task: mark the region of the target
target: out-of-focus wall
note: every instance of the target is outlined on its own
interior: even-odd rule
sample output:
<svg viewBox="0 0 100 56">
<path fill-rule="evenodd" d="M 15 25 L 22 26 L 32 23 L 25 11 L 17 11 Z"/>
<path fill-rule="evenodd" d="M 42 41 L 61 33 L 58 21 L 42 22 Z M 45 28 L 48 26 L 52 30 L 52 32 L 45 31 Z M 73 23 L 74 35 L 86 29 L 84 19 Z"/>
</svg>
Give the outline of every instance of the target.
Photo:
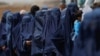
<svg viewBox="0 0 100 56">
<path fill-rule="evenodd" d="M 72 0 L 66 0 L 66 4 L 68 5 L 71 1 Z"/>
<path fill-rule="evenodd" d="M 60 0 L 8 0 L 10 1 L 6 0 L 0 0 L 0 2 L 5 2 L 11 5 L 14 4 L 19 4 L 20 5 L 24 4 L 28 4 L 35 5 L 33 4 L 41 6 L 45 5 L 52 6 L 58 6 L 60 2 Z"/>
<path fill-rule="evenodd" d="M 37 5 L 41 7 L 45 5 L 49 7 L 55 7 L 59 6 L 60 0 L 0 0 L 0 19 L 2 17 L 2 13 L 6 10 L 12 10 L 10 11 L 16 12 L 17 10 L 17 12 L 21 10 L 21 9 L 25 9 L 25 10 L 29 11 L 32 5 Z M 5 4 L 7 5 L 4 5 Z"/>
<path fill-rule="evenodd" d="M 0 21 L 4 11 L 7 10 L 11 10 L 13 12 L 18 12 L 23 9 L 27 10 L 28 12 L 30 10 L 31 6 L 32 5 L 24 5 L 26 6 L 23 5 L 19 6 L 15 6 L 3 5 L 4 6 L 0 6 Z"/>
<path fill-rule="evenodd" d="M 19 3 L 32 3 L 34 1 L 35 2 L 37 0 L 0 0 L 0 2 L 6 2 L 10 4 Z"/>
<path fill-rule="evenodd" d="M 93 2 L 100 2 L 100 0 L 96 0 Z"/>
</svg>

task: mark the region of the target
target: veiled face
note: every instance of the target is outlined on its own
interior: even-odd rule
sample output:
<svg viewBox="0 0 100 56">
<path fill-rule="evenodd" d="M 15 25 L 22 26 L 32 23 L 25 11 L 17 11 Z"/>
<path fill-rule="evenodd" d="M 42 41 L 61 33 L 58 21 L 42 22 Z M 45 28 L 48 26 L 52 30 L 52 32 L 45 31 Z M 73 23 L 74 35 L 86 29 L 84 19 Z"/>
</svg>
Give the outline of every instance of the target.
<svg viewBox="0 0 100 56">
<path fill-rule="evenodd" d="M 77 5 L 78 4 L 72 3 L 70 3 L 67 8 L 70 12 L 72 16 L 73 15 L 79 10 L 79 9 Z"/>
<path fill-rule="evenodd" d="M 6 19 L 7 15 L 10 11 L 8 10 L 4 12 L 2 18 L 1 22 L 6 23 Z"/>
<path fill-rule="evenodd" d="M 51 14 L 52 14 L 54 18 L 60 18 L 61 13 L 59 8 L 54 8 L 51 10 Z"/>
<path fill-rule="evenodd" d="M 36 17 L 40 19 L 43 19 L 45 12 L 41 11 L 39 11 L 38 13 L 37 11 Z"/>
<path fill-rule="evenodd" d="M 31 20 L 32 19 L 28 16 L 24 16 L 22 19 L 22 23 L 29 23 Z"/>
</svg>

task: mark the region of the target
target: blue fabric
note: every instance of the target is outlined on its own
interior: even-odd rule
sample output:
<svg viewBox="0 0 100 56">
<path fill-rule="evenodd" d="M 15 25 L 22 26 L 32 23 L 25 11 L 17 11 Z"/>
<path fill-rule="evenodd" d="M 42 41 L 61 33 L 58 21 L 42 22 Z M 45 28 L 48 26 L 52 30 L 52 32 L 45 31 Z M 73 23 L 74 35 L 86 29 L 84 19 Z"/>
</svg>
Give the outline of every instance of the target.
<svg viewBox="0 0 100 56">
<path fill-rule="evenodd" d="M 9 51 L 9 53 L 7 52 L 9 50 L 9 47 L 8 47 L 9 45 L 7 45 L 7 41 L 8 41 L 7 36 L 8 33 L 6 28 L 7 26 L 6 26 L 6 23 L 7 23 L 7 16 L 10 11 L 5 11 L 2 17 L 2 19 L 0 24 L 0 54 L 1 56 L 12 56 L 10 55 L 11 52 Z M 5 46 L 6 48 L 5 50 L 2 50 L 1 47 Z M 8 54 L 7 54 L 8 53 Z"/>
<path fill-rule="evenodd" d="M 70 3 L 67 7 L 67 8 L 63 10 L 65 11 L 64 14 L 66 14 L 61 16 L 62 20 L 62 24 L 63 30 L 65 41 L 65 45 L 64 48 L 65 46 L 65 51 L 64 56 L 70 56 L 72 52 L 73 44 L 71 40 L 71 34 L 74 24 L 75 19 L 76 20 L 75 14 L 79 9 L 77 5 L 78 4 L 73 3 Z"/>
<path fill-rule="evenodd" d="M 13 15 L 10 11 L 7 15 L 6 20 L 6 25 L 7 37 L 7 42 L 9 46 L 10 43 L 8 42 L 12 41 L 11 38 L 12 38 L 11 33 L 12 29 L 12 25 Z"/>
<path fill-rule="evenodd" d="M 81 21 L 75 20 L 74 25 L 74 32 L 75 30 L 74 35 L 72 38 L 73 42 L 79 34 L 80 24 L 81 26 Z"/>
<path fill-rule="evenodd" d="M 13 21 L 14 23 L 13 32 L 12 36 L 13 34 L 13 47 L 16 51 L 18 56 L 26 56 L 31 55 L 28 53 L 31 53 L 31 50 L 29 51 L 25 48 L 27 47 L 25 41 L 30 40 L 32 39 L 32 35 L 34 31 L 33 25 L 34 27 L 34 20 L 33 22 L 34 18 L 34 17 L 30 15 L 32 14 L 26 13 L 28 14 L 21 15 L 18 13 L 16 13 L 12 16 L 14 16 L 14 21 Z M 15 21 L 17 20 L 17 22 L 14 22 Z M 29 47 L 31 48 L 31 46 Z M 19 16 L 20 16 L 20 17 L 19 18 Z"/>
<path fill-rule="evenodd" d="M 22 16 L 24 15 L 20 15 L 20 13 L 19 12 L 15 12 L 14 14 L 13 12 L 13 27 L 14 27 L 19 23 L 22 21 Z"/>
<path fill-rule="evenodd" d="M 2 19 L 0 25 L 0 37 L 1 41 L 0 44 L 1 42 L 0 46 L 4 46 L 7 42 L 7 36 L 6 38 L 7 33 L 6 28 L 6 17 L 8 12 L 11 12 L 9 11 L 5 11 L 3 14 Z M 4 38 L 4 39 L 3 40 L 3 38 Z"/>
<path fill-rule="evenodd" d="M 4 12 L 2 18 L 1 23 L 6 23 L 6 19 L 7 13 L 11 12 L 8 10 Z"/>
<path fill-rule="evenodd" d="M 5 30 L 5 24 L 4 23 L 0 23 L 0 47 L 5 46 L 6 46 L 6 36 L 7 32 Z"/>
<path fill-rule="evenodd" d="M 79 30 L 81 23 L 80 21 L 76 20 L 74 23 L 74 28 L 76 36 L 77 35 L 79 34 Z"/>
<path fill-rule="evenodd" d="M 62 55 L 60 48 L 60 47 L 62 47 L 57 44 L 61 43 L 57 40 L 62 40 L 60 36 L 56 35 L 59 34 L 58 31 L 59 33 L 58 29 L 60 26 L 60 16 L 61 14 L 59 9 L 58 8 L 54 8 L 49 10 L 46 12 L 46 19 L 45 26 L 43 32 L 42 39 L 43 37 L 42 41 L 44 41 L 44 46 L 43 44 L 44 49 L 43 50 L 43 54 L 49 56 L 49 55 L 53 56 L 54 55 L 55 56 Z M 58 42 L 57 43 L 57 41 L 58 41 Z M 62 42 L 63 41 L 61 41 L 61 42 Z M 58 46 L 59 46 L 59 47 L 58 48 Z M 59 50 L 59 51 L 58 52 L 58 50 Z"/>
<path fill-rule="evenodd" d="M 76 19 L 75 14 L 79 9 L 76 3 L 70 3 L 67 8 L 68 11 L 69 9 L 69 16 L 70 14 L 69 18 L 70 16 L 71 28 L 73 28 L 74 24 L 74 22 L 77 18 Z"/>
<path fill-rule="evenodd" d="M 33 33 L 34 27 L 33 29 L 34 24 L 33 26 L 34 22 L 30 20 L 34 17 L 32 17 L 29 15 L 24 15 L 22 19 L 22 23 L 21 30 L 22 33 L 21 34 L 25 39 L 26 40 L 31 40 L 31 38 Z"/>
<path fill-rule="evenodd" d="M 32 50 L 31 55 L 33 56 L 38 55 L 42 56 L 43 54 L 42 55 L 43 51 L 43 41 L 41 41 L 44 27 L 46 18 L 45 17 L 46 10 L 39 10 L 41 11 L 37 11 L 35 18 L 35 27 L 34 34 L 34 38 L 32 38 Z"/>
<path fill-rule="evenodd" d="M 83 21 L 80 27 L 79 35 L 75 41 L 74 45 L 73 56 L 76 56 L 74 55 L 79 56 L 86 56 L 84 48 L 85 44 L 84 46 L 84 41 L 86 44 L 86 41 L 88 38 L 87 34 L 88 35 L 89 34 L 89 30 L 82 30 L 87 28 L 88 29 L 87 27 L 89 23 L 89 22 L 92 18 L 92 12 L 89 13 L 87 13 L 84 17 L 85 20 Z"/>
<path fill-rule="evenodd" d="M 13 38 L 12 39 L 13 49 L 17 49 L 15 48 L 16 46 L 16 44 L 18 40 L 17 41 L 17 37 L 18 37 L 20 33 L 19 34 L 19 30 L 18 26 L 19 26 L 22 20 L 22 14 L 21 16 L 19 12 L 14 12 L 16 13 L 13 13 L 12 26 L 12 36 Z"/>
<path fill-rule="evenodd" d="M 89 13 L 85 14 L 84 19 L 86 19 L 82 22 L 79 33 L 79 36 L 75 42 L 73 53 L 73 56 L 99 56 L 100 54 L 100 46 L 99 42 L 100 44 L 99 40 L 100 34 L 99 36 L 100 30 L 100 25 L 99 27 L 100 21 L 100 8 L 99 8 L 97 9 L 96 9 Z"/>
</svg>

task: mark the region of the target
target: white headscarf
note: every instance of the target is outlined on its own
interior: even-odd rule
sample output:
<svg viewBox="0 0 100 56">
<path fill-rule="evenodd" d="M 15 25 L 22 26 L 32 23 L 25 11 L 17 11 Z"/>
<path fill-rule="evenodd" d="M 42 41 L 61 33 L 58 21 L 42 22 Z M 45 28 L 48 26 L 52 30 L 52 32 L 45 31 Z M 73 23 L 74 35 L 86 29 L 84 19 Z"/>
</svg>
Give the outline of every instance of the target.
<svg viewBox="0 0 100 56">
<path fill-rule="evenodd" d="M 84 4 L 84 6 L 88 6 L 87 5 L 91 6 L 94 2 L 96 0 L 86 0 Z"/>
<path fill-rule="evenodd" d="M 89 6 L 85 6 L 82 11 L 83 11 L 82 17 L 82 21 L 84 20 L 84 16 L 87 12 L 88 13 L 92 11 L 92 8 Z"/>
<path fill-rule="evenodd" d="M 83 21 L 84 19 L 84 15 L 87 13 L 92 11 L 92 8 L 90 7 L 94 2 L 94 0 L 86 0 L 84 6 L 85 7 L 81 10 L 83 11 L 82 18 Z"/>
</svg>

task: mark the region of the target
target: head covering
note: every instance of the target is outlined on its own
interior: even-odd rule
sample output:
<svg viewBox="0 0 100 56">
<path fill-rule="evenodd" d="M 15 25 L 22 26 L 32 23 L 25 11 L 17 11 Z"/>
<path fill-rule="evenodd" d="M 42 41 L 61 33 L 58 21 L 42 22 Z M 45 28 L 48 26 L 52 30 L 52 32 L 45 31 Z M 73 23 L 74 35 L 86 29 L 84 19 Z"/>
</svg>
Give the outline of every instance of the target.
<svg viewBox="0 0 100 56">
<path fill-rule="evenodd" d="M 76 3 L 70 3 L 69 5 L 68 3 L 67 9 L 69 9 L 72 16 L 76 11 L 77 13 L 77 9 L 78 11 L 79 9 Z"/>
<path fill-rule="evenodd" d="M 69 16 L 70 14 L 69 18 L 70 16 L 71 27 L 74 27 L 73 26 L 74 22 L 76 19 L 75 14 L 79 9 L 76 3 L 70 3 L 67 8 L 67 11 L 69 11 Z M 72 28 L 71 28 L 71 29 L 72 29 Z"/>
<path fill-rule="evenodd" d="M 14 14 L 13 12 L 13 27 L 16 27 L 18 23 L 19 24 L 22 20 L 23 14 L 22 16 L 19 12 L 15 12 Z"/>
<path fill-rule="evenodd" d="M 88 5 L 86 6 L 82 9 L 83 12 L 82 17 L 82 22 L 84 19 L 84 15 L 92 11 L 93 9 L 89 6 Z"/>
<path fill-rule="evenodd" d="M 1 23 L 6 23 L 6 19 L 7 13 L 11 12 L 8 10 L 4 12 L 2 18 Z"/>
<path fill-rule="evenodd" d="M 21 29 L 20 27 L 21 31 L 21 33 L 24 39 L 25 37 L 25 40 L 28 40 L 29 38 L 29 41 L 32 35 L 33 31 L 32 29 L 34 29 L 33 26 L 33 24 L 31 20 L 32 16 L 31 18 L 30 15 L 24 15 L 22 19 Z"/>
<path fill-rule="evenodd" d="M 44 5 L 41 10 L 48 10 L 48 6 Z"/>
<path fill-rule="evenodd" d="M 61 17 L 64 22 L 67 18 L 68 23 L 69 22 L 70 22 L 70 26 L 68 27 L 71 27 L 72 30 L 74 22 L 76 19 L 75 14 L 79 9 L 77 5 L 78 4 L 72 3 L 71 3 L 66 7 L 68 8 L 65 8 L 62 12 L 62 16 Z"/>
</svg>

